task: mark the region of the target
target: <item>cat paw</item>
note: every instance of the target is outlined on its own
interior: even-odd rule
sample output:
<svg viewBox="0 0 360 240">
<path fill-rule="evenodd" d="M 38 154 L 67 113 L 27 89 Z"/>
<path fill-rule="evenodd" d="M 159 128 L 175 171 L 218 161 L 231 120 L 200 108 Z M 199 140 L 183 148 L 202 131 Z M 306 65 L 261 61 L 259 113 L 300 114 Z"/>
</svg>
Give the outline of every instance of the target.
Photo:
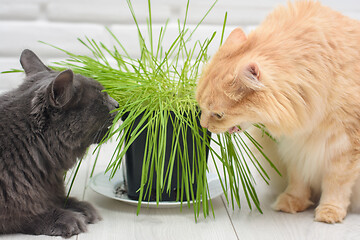
<svg viewBox="0 0 360 240">
<path fill-rule="evenodd" d="M 61 236 L 65 238 L 69 238 L 73 236 L 87 231 L 86 222 L 86 220 L 83 214 L 69 211 L 59 216 L 59 217 L 55 222 L 52 228 L 51 227 L 51 232 L 49 235 L 57 236 Z"/>
<path fill-rule="evenodd" d="M 95 208 L 89 203 L 84 201 L 79 201 L 73 198 L 71 199 L 69 199 L 69 201 L 67 205 L 67 209 L 75 211 L 80 213 L 83 214 L 88 224 L 92 224 L 102 220 L 102 218 Z"/>
<path fill-rule="evenodd" d="M 327 204 L 321 204 L 316 208 L 315 213 L 315 221 L 327 223 L 331 223 L 332 224 L 342 222 L 346 215 L 346 210 L 343 210 L 345 209 L 333 205 Z"/>
<path fill-rule="evenodd" d="M 80 202 L 81 204 L 80 208 L 79 206 L 81 212 L 85 217 L 87 221 L 87 223 L 92 224 L 98 222 L 102 220 L 102 218 L 95 208 L 89 203 L 85 202 Z"/>
<path fill-rule="evenodd" d="M 272 206 L 273 210 L 280 211 L 289 213 L 293 213 L 300 212 L 306 210 L 309 206 L 314 205 L 312 204 L 314 203 L 307 199 L 301 199 L 292 195 L 288 193 L 284 193 L 280 194 L 275 202 Z"/>
</svg>

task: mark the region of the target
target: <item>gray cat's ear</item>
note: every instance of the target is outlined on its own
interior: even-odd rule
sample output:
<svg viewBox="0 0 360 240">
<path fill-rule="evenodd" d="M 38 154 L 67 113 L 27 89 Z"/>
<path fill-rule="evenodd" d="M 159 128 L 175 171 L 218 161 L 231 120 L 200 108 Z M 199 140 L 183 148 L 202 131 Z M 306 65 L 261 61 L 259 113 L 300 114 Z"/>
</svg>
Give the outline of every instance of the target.
<svg viewBox="0 0 360 240">
<path fill-rule="evenodd" d="M 73 95 L 73 78 L 74 76 L 72 70 L 68 69 L 59 73 L 57 77 L 53 80 L 49 87 L 50 95 L 50 104 L 55 107 L 62 107 L 68 103 L 71 99 Z"/>
<path fill-rule="evenodd" d="M 22 53 L 20 58 L 20 62 L 26 74 L 26 75 L 30 75 L 35 74 L 39 72 L 47 71 L 51 71 L 52 70 L 47 67 L 46 67 L 35 53 L 28 49 L 24 49 Z"/>
</svg>

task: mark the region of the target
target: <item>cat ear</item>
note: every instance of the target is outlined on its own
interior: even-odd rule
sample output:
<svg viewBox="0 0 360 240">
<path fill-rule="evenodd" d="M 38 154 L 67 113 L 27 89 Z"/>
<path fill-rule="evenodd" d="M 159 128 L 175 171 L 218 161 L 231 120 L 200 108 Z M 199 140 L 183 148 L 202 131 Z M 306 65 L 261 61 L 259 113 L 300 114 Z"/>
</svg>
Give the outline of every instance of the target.
<svg viewBox="0 0 360 240">
<path fill-rule="evenodd" d="M 58 74 L 58 75 L 52 82 L 49 87 L 50 95 L 50 102 L 52 106 L 58 107 L 62 107 L 69 102 L 73 95 L 73 74 L 72 70 L 68 69 Z"/>
<path fill-rule="evenodd" d="M 258 64 L 254 62 L 251 62 L 246 66 L 244 70 L 242 70 L 242 74 L 244 75 L 243 83 L 249 88 L 253 90 L 257 90 L 262 88 L 263 87 L 264 87 L 263 83 L 260 80 L 260 69 Z"/>
<path fill-rule="evenodd" d="M 224 87 L 225 92 L 228 97 L 236 101 L 240 99 L 249 93 L 255 91 L 262 89 L 265 85 L 261 82 L 260 73 L 260 69 L 258 63 L 252 62 L 243 67 L 236 71 L 232 80 L 227 84 Z"/>
<path fill-rule="evenodd" d="M 52 70 L 45 66 L 35 53 L 28 49 L 24 49 L 22 53 L 20 58 L 20 62 L 26 74 L 26 75 L 30 75 L 35 74 L 39 72 L 46 71 L 50 71 Z"/>
<path fill-rule="evenodd" d="M 230 34 L 226 40 L 224 44 L 229 45 L 237 45 L 247 40 L 247 38 L 245 34 L 241 28 L 235 28 Z"/>
</svg>

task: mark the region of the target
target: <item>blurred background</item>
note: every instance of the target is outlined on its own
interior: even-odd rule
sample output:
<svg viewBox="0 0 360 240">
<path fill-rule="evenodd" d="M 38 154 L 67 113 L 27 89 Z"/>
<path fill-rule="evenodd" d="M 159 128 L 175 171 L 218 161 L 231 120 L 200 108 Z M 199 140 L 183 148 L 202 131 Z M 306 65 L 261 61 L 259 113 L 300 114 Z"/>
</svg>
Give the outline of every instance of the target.
<svg viewBox="0 0 360 240">
<path fill-rule="evenodd" d="M 104 27 L 108 27 L 121 41 L 133 57 L 137 57 L 139 53 L 137 31 L 125 0 L 4 0 L 0 0 L 0 72 L 14 68 L 20 69 L 19 57 L 23 49 L 28 48 L 32 50 L 46 63 L 59 60 L 67 57 L 61 52 L 38 41 L 42 41 L 52 44 L 76 54 L 88 54 L 87 49 L 78 42 L 77 38 L 89 37 L 111 46 L 113 40 Z M 211 36 L 212 32 L 217 31 L 217 35 L 210 49 L 210 54 L 214 53 L 219 46 L 222 26 L 226 11 L 228 15 L 225 37 L 234 27 L 241 26 L 247 33 L 259 24 L 273 8 L 280 4 L 286 4 L 287 0 L 219 0 L 197 31 L 193 39 L 203 39 Z M 187 4 L 187 0 L 151 0 L 153 26 L 155 35 L 169 18 L 169 23 L 165 39 L 165 44 L 170 44 L 176 37 L 178 33 L 178 27 L 177 20 L 179 19 L 183 22 Z M 360 2 L 356 0 L 321 0 L 323 4 L 331 7 L 350 17 L 360 20 Z M 209 9 L 214 1 L 210 0 L 192 0 L 190 3 L 187 23 L 191 26 L 195 26 Z M 15 87 L 22 81 L 23 74 L 18 73 L 14 74 L 0 74 L 0 93 Z M 145 28 L 148 14 L 147 0 L 132 0 L 133 7 L 140 25 Z"/>
</svg>

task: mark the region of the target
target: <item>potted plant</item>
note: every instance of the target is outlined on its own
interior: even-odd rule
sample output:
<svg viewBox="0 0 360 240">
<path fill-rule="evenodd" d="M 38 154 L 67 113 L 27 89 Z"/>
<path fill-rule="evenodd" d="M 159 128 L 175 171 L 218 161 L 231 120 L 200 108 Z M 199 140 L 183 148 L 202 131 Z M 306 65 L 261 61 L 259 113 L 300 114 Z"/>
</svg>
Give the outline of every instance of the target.
<svg viewBox="0 0 360 240">
<path fill-rule="evenodd" d="M 192 46 L 189 41 L 198 27 L 213 7 L 214 3 L 196 27 L 191 30 L 186 25 L 189 0 L 186 9 L 186 13 L 183 23 L 178 22 L 179 33 L 167 50 L 163 46 L 168 21 L 162 28 L 158 36 L 153 36 L 150 0 L 148 1 L 149 13 L 147 28 L 149 39 L 145 39 L 144 34 L 138 23 L 130 1 L 128 0 L 128 5 L 137 27 L 141 57 L 136 59 L 129 55 L 124 47 L 114 34 L 108 29 L 109 33 L 117 44 L 109 47 L 91 38 L 79 41 L 91 51 L 92 57 L 74 54 L 62 49 L 70 58 L 56 64 L 61 67 L 70 67 L 76 72 L 95 79 L 102 83 L 109 95 L 118 101 L 120 106 L 113 124 L 107 136 L 99 146 L 111 138 L 116 138 L 117 146 L 106 170 L 113 176 L 118 171 L 125 155 L 127 161 L 128 179 L 137 182 L 131 189 L 130 197 L 138 199 L 138 213 L 142 201 L 156 200 L 157 202 L 164 200 L 186 201 L 189 205 L 192 200 L 196 219 L 202 207 L 205 218 L 212 207 L 206 175 L 207 171 L 207 157 L 211 156 L 219 176 L 223 174 L 221 182 L 227 201 L 240 206 L 240 193 L 244 192 L 250 209 L 252 207 L 251 200 L 259 211 L 261 211 L 252 176 L 244 157 L 248 157 L 266 182 L 269 178 L 247 145 L 246 138 L 266 157 L 261 151 L 261 147 L 246 131 L 244 135 L 234 134 L 211 135 L 199 125 L 200 112 L 194 96 L 197 81 L 203 65 L 209 58 L 207 51 L 215 36 L 216 32 L 203 41 L 193 41 Z M 220 152 L 210 145 L 210 140 L 219 148 Z M 226 20 L 225 16 L 220 45 L 223 37 Z M 136 169 L 138 173 L 131 173 L 130 169 Z M 141 164 L 135 167 L 131 164 Z M 257 127 L 264 129 L 262 125 Z"/>
</svg>

